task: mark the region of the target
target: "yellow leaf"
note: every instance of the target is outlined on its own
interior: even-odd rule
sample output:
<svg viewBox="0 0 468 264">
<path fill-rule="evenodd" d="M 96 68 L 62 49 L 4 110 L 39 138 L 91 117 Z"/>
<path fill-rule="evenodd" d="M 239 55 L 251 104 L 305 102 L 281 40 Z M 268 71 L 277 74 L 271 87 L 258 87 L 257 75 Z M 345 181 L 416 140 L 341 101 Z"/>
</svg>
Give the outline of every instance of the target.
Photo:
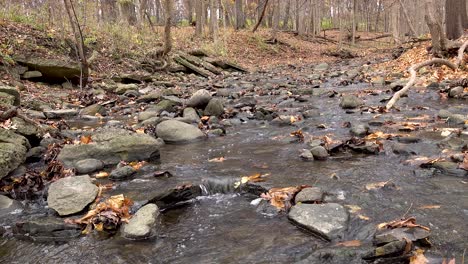
<svg viewBox="0 0 468 264">
<path fill-rule="evenodd" d="M 423 255 L 424 251 L 421 249 L 417 249 L 415 253 L 411 258 L 410 256 L 410 264 L 426 264 L 428 263 L 428 259 Z"/>
<path fill-rule="evenodd" d="M 367 221 L 371 219 L 367 216 L 359 214 L 358 217 L 359 218 L 363 220 L 366 220 Z"/>
<path fill-rule="evenodd" d="M 95 176 L 95 178 L 99 179 L 100 178 L 105 178 L 109 176 L 109 174 L 110 173 L 104 171 L 97 173 Z"/>
<path fill-rule="evenodd" d="M 442 207 L 439 205 L 427 205 L 419 207 L 419 209 L 438 209 Z"/>
<path fill-rule="evenodd" d="M 81 136 L 80 141 L 82 144 L 88 144 L 92 142 L 92 140 L 91 136 Z"/>
<path fill-rule="evenodd" d="M 362 208 L 356 205 L 345 205 L 345 207 L 349 208 L 349 212 L 351 213 L 355 213 L 361 210 L 362 210 Z"/>
<path fill-rule="evenodd" d="M 136 129 L 135 132 L 138 134 L 144 134 L 145 133 L 145 129 L 143 128 L 138 128 L 140 129 Z"/>
<path fill-rule="evenodd" d="M 97 224 L 92 224 L 94 225 L 94 229 L 98 231 L 103 231 L 103 222 L 101 222 Z"/>
<path fill-rule="evenodd" d="M 366 184 L 365 188 L 368 190 L 377 189 L 379 189 L 385 186 L 389 181 L 385 181 L 387 182 L 381 182 Z"/>
</svg>

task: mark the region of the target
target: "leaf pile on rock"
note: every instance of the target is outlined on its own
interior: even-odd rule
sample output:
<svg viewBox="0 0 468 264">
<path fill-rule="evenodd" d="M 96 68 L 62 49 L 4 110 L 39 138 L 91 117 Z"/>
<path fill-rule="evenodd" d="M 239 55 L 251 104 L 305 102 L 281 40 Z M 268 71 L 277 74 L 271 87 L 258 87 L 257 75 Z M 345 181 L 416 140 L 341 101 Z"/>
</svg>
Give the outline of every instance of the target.
<svg viewBox="0 0 468 264">
<path fill-rule="evenodd" d="M 280 211 L 288 211 L 290 207 L 291 209 L 292 204 L 291 200 L 292 201 L 297 193 L 303 189 L 309 187 L 311 187 L 306 185 L 303 185 L 299 186 L 280 188 L 272 188 L 267 192 L 261 195 L 261 199 L 262 198 L 271 202 L 270 203 Z"/>
<path fill-rule="evenodd" d="M 116 230 L 122 222 L 128 223 L 128 222 L 132 215 L 130 213 L 130 208 L 133 203 L 133 201 L 122 194 L 109 197 L 109 198 L 104 201 L 99 203 L 84 216 L 78 219 L 66 219 L 65 222 L 74 224 L 87 225 L 83 231 L 84 234 L 88 234 L 92 230 L 103 231 L 107 231 L 111 232 Z"/>
</svg>

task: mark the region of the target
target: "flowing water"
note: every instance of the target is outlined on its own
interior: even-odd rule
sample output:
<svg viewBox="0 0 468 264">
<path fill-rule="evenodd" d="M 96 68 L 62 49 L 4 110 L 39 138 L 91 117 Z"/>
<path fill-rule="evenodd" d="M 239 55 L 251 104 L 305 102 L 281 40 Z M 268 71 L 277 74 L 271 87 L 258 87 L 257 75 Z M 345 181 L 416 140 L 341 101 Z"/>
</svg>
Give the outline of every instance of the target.
<svg viewBox="0 0 468 264">
<path fill-rule="evenodd" d="M 322 187 L 327 194 L 327 201 L 336 201 L 344 205 L 359 206 L 362 210 L 351 214 L 351 221 L 344 240 L 365 240 L 377 224 L 397 219 L 405 215 L 417 217 L 417 222 L 432 228 L 431 241 L 434 245 L 426 254 L 440 256 L 460 256 L 468 245 L 468 179 L 449 176 L 402 163 L 409 157 L 392 154 L 391 146 L 395 141 L 385 141 L 385 151 L 377 155 L 346 153 L 333 156 L 326 161 L 303 162 L 299 157 L 300 151 L 308 146 L 302 143 L 291 143 L 290 133 L 301 127 L 306 134 L 317 136 L 329 134 L 344 138 L 349 137 L 348 128 L 342 127 L 343 122 L 371 121 L 376 114 L 360 113 L 347 114 L 338 105 L 338 98 L 322 97 L 309 97 L 308 103 L 320 109 L 321 115 L 307 120 L 296 127 L 277 127 L 264 122 L 251 120 L 228 129 L 227 135 L 185 145 L 165 145 L 161 151 L 161 161 L 154 166 L 159 170 L 168 170 L 175 176 L 170 178 L 157 178 L 142 172 L 131 180 L 119 183 L 117 187 L 105 195 L 124 193 L 136 201 L 145 201 L 157 190 L 185 183 L 198 183 L 207 178 L 237 178 L 257 173 L 268 174 L 264 187 L 283 187 L 306 184 Z M 198 198 L 183 206 L 163 212 L 156 236 L 144 241 L 128 241 L 117 236 L 103 237 L 92 235 L 84 236 L 64 242 L 33 242 L 4 237 L 0 241 L 0 262 L 5 263 L 227 263 L 293 263 L 305 258 L 319 248 L 332 246 L 335 242 L 327 242 L 317 238 L 291 224 L 285 215 L 271 216 L 261 214 L 250 203 L 253 197 L 234 194 L 217 194 Z M 435 115 L 439 109 L 450 107 L 467 112 L 466 102 L 441 102 L 434 92 L 410 94 L 411 98 L 402 98 L 401 104 L 407 104 L 401 111 L 381 116 L 386 120 L 401 121 L 404 116 Z M 411 144 L 411 148 L 423 156 L 438 155 L 442 149 L 436 144 L 444 139 L 439 132 L 423 131 L 410 133 L 422 139 L 419 143 Z M 365 184 L 391 180 L 396 185 L 396 189 L 366 191 Z M 384 94 L 367 99 L 366 105 L 378 105 Z M 351 91 L 360 87 L 334 88 L 339 92 Z M 216 157 L 225 157 L 225 162 L 208 162 Z M 417 105 L 430 106 L 428 110 L 412 109 Z M 420 207 L 437 204 L 441 208 L 425 209 Z M 320 124 L 326 124 L 326 129 L 316 128 Z M 358 215 L 365 216 L 370 220 L 359 219 Z M 266 96 L 261 100 L 269 100 L 273 98 Z M 384 128 L 372 127 L 373 131 Z"/>
</svg>

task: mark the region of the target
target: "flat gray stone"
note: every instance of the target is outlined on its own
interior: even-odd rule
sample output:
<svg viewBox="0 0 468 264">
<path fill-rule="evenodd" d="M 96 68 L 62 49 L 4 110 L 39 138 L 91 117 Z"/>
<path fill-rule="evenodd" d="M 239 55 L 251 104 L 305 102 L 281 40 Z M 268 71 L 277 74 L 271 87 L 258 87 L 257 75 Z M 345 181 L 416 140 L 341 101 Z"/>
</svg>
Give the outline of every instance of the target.
<svg viewBox="0 0 468 264">
<path fill-rule="evenodd" d="M 364 105 L 364 101 L 356 96 L 352 95 L 346 95 L 341 98 L 340 106 L 344 109 L 352 109 L 357 108 L 362 105 Z"/>
<path fill-rule="evenodd" d="M 78 114 L 78 110 L 74 109 L 60 109 L 58 110 L 52 110 L 44 111 L 44 115 L 49 119 L 55 119 L 68 118 L 76 116 Z"/>
<path fill-rule="evenodd" d="M 94 172 L 100 170 L 104 168 L 104 164 L 101 160 L 95 159 L 86 159 L 76 162 L 75 167 L 77 173 L 81 174 L 85 174 Z"/>
<path fill-rule="evenodd" d="M 74 214 L 80 212 L 95 199 L 98 193 L 98 187 L 92 183 L 90 178 L 87 174 L 82 176 L 76 176 L 63 178 L 51 184 L 48 191 L 48 196 L 47 198 L 48 206 L 58 212 L 59 215 L 64 216 Z"/>
<path fill-rule="evenodd" d="M 211 94 L 206 90 L 205 89 L 201 89 L 197 91 L 189 98 L 189 99 L 187 102 L 187 106 L 191 107 L 202 108 L 206 106 L 210 101 L 212 98 Z"/>
<path fill-rule="evenodd" d="M 43 76 L 41 72 L 37 71 L 28 71 L 24 73 L 22 77 L 25 79 L 27 79 L 38 78 Z"/>
<path fill-rule="evenodd" d="M 309 187 L 311 188 L 306 188 L 302 189 L 299 193 L 298 192 L 295 198 L 295 202 L 296 204 L 298 203 L 322 201 L 323 196 L 323 192 L 321 188 L 317 187 Z"/>
<path fill-rule="evenodd" d="M 162 138 L 166 143 L 180 143 L 192 141 L 205 137 L 205 134 L 197 127 L 180 121 L 174 120 L 168 120 L 164 121 L 157 125 L 156 129 L 156 133 L 158 137 Z"/>
<path fill-rule="evenodd" d="M 342 205 L 334 203 L 324 204 L 305 204 L 301 203 L 292 207 L 288 215 L 288 216 L 291 221 L 328 240 L 342 237 L 343 233 L 347 228 L 349 216 L 348 212 Z"/>
<path fill-rule="evenodd" d="M 197 123 L 200 122 L 200 118 L 198 114 L 194 108 L 188 107 L 184 109 L 183 113 L 183 117 L 184 119 L 189 121 L 193 123 Z"/>
<path fill-rule="evenodd" d="M 154 204 L 147 204 L 138 210 L 132 218 L 130 219 L 128 224 L 124 224 L 122 231 L 124 237 L 132 239 L 142 239 L 147 238 L 151 235 L 153 228 L 156 223 L 157 218 L 159 214 L 159 208 Z"/>
</svg>

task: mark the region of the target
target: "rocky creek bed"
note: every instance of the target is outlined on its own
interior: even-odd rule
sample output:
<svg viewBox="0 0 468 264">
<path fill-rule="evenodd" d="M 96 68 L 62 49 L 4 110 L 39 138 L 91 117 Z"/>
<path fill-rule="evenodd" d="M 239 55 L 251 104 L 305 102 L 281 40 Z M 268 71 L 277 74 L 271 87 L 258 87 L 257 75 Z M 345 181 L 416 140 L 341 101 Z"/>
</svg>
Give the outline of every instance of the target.
<svg viewBox="0 0 468 264">
<path fill-rule="evenodd" d="M 399 101 L 399 111 L 385 112 L 382 106 L 401 85 L 400 76 L 395 76 L 391 84 L 383 81 L 368 82 L 386 73 L 373 71 L 370 65 L 357 61 L 343 63 L 279 67 L 269 71 L 249 73 L 231 73 L 208 80 L 193 75 L 172 74 L 164 80 L 160 76 L 116 78 L 93 83 L 90 91 L 55 93 L 51 86 L 50 96 L 63 104 L 58 106 L 45 102 L 22 100 L 20 113 L 4 122 L 0 132 L 0 160 L 2 183 L 0 230 L 2 234 L 0 256 L 1 262 L 29 262 L 33 259 L 55 262 L 79 263 L 83 262 L 208 263 L 232 262 L 259 263 L 407 263 L 415 245 L 425 248 L 425 257 L 438 264 L 444 258 L 461 258 L 467 246 L 468 193 L 467 172 L 463 167 L 468 141 L 466 92 L 447 83 L 414 88 L 409 96 Z M 101 214 L 87 235 L 82 234 L 83 225 L 75 224 L 98 196 L 101 200 L 120 196 L 132 199 L 130 223 L 112 222 L 116 215 Z M 377 228 L 378 224 L 413 216 L 425 228 L 401 226 L 383 231 Z M 15 88 L 1 87 L 5 104 L 20 105 L 19 95 Z M 282 192 L 283 211 L 273 206 L 276 188 L 297 187 L 295 192 Z M 33 171 L 42 171 L 40 182 L 36 182 Z M 450 99 L 440 100 L 438 92 L 448 93 Z M 430 236 L 432 246 L 428 247 L 426 238 Z M 113 232 L 97 232 L 107 228 Z"/>
</svg>

